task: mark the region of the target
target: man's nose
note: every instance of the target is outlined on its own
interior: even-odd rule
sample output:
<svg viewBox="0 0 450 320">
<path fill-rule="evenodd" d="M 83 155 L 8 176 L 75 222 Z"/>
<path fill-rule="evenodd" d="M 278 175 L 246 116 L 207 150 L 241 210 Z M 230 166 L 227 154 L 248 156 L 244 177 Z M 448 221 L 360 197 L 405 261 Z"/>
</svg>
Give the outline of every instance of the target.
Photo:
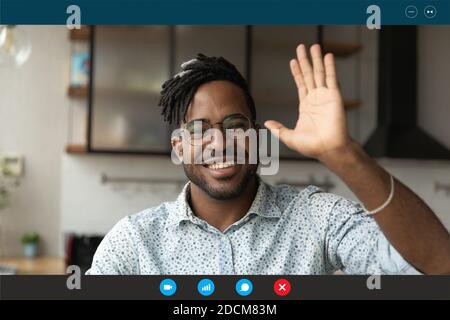
<svg viewBox="0 0 450 320">
<path fill-rule="evenodd" d="M 226 141 L 225 140 L 225 136 L 220 128 L 211 128 L 209 131 L 209 136 L 207 140 L 207 147 L 215 150 L 224 149 Z"/>
</svg>

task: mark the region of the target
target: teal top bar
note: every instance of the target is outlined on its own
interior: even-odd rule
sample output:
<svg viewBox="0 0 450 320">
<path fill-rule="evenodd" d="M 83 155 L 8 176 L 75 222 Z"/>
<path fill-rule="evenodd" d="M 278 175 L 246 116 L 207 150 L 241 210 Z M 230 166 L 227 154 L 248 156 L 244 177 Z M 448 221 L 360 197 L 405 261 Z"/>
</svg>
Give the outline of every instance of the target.
<svg viewBox="0 0 450 320">
<path fill-rule="evenodd" d="M 366 12 L 369 5 L 376 5 L 380 8 L 381 16 L 381 25 L 391 25 L 450 24 L 450 1 L 400 0 L 361 1 L 353 0 L 342 1 L 320 0 L 309 1 L 301 0 L 123 0 L 0 0 L 0 24 L 65 24 L 70 15 L 66 9 L 71 5 L 79 5 L 81 12 L 81 24 L 365 24 L 371 14 Z"/>
</svg>

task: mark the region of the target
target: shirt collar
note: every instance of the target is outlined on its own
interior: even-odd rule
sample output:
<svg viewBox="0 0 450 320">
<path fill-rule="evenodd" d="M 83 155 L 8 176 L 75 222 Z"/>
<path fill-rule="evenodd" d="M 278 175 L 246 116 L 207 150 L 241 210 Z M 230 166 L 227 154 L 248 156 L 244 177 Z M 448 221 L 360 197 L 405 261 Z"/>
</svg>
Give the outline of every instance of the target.
<svg viewBox="0 0 450 320">
<path fill-rule="evenodd" d="M 254 199 L 250 208 L 243 219 L 251 214 L 255 214 L 267 218 L 280 218 L 282 213 L 276 203 L 276 195 L 271 186 L 267 184 L 258 176 L 258 189 Z M 175 202 L 172 202 L 169 207 L 168 223 L 171 225 L 178 225 L 183 221 L 190 221 L 197 224 L 201 221 L 204 221 L 195 216 L 187 201 L 190 190 L 190 181 L 183 188 L 182 192 L 178 196 Z"/>
</svg>

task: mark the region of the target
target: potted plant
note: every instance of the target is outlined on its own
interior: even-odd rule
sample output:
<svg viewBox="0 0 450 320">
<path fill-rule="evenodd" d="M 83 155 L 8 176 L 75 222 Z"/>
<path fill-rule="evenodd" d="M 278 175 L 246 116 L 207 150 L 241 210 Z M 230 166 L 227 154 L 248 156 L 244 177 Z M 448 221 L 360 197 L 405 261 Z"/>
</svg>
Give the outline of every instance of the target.
<svg viewBox="0 0 450 320">
<path fill-rule="evenodd" d="M 38 250 L 38 246 L 40 238 L 38 234 L 35 232 L 31 232 L 33 233 L 27 233 L 23 235 L 21 240 L 23 247 L 23 252 L 25 257 L 29 258 L 33 258 L 37 256 Z"/>
</svg>

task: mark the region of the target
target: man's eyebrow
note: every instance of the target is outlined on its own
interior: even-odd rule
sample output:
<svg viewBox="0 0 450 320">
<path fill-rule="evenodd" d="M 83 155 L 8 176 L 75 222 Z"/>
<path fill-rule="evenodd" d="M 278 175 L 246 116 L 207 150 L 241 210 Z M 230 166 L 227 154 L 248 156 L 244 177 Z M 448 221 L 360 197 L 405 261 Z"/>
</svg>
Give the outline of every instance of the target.
<svg viewBox="0 0 450 320">
<path fill-rule="evenodd" d="M 189 123 L 193 121 L 205 121 L 210 122 L 209 119 L 205 118 L 197 118 L 190 120 L 185 122 L 188 123 Z"/>
<path fill-rule="evenodd" d="M 230 117 L 235 116 L 242 116 L 246 117 L 246 115 L 242 113 L 231 113 L 233 114 L 229 114 L 225 116 L 222 120 L 223 120 Z"/>
</svg>

